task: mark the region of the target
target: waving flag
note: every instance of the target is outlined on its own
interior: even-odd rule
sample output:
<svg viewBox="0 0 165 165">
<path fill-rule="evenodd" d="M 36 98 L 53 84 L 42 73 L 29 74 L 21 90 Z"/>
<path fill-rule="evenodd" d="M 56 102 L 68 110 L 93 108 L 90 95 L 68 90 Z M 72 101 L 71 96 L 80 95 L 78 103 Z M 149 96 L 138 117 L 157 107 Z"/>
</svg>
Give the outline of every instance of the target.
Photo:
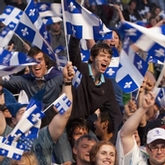
<svg viewBox="0 0 165 165">
<path fill-rule="evenodd" d="M 148 55 L 148 59 L 150 55 L 156 56 L 154 57 L 157 58 L 162 62 L 164 62 L 164 53 L 165 49 L 164 48 L 165 46 L 164 39 L 165 41 L 164 28 L 165 30 L 164 26 L 160 27 L 156 27 L 150 28 L 149 29 L 133 23 L 127 22 L 125 21 L 120 28 L 120 30 L 122 34 L 123 35 L 130 38 L 130 39 L 134 44 L 135 45 L 142 50 L 147 52 L 149 56 Z"/>
<path fill-rule="evenodd" d="M 97 5 L 108 4 L 108 1 L 106 0 L 88 0 L 88 3 L 91 5 Z"/>
<path fill-rule="evenodd" d="M 24 12 L 26 13 L 26 14 L 29 18 L 36 28 L 37 29 L 38 29 L 43 38 L 49 43 L 50 43 L 50 37 L 45 25 L 42 20 L 39 13 L 37 8 L 36 5 L 35 5 L 33 0 L 30 0 L 30 1 L 27 6 Z"/>
<path fill-rule="evenodd" d="M 66 113 L 64 112 L 67 111 L 69 107 L 70 107 L 72 103 L 71 102 L 68 98 L 64 92 L 59 98 L 55 100 L 53 104 L 54 104 L 55 108 L 57 109 L 60 114 Z"/>
<path fill-rule="evenodd" d="M 37 6 L 37 7 L 41 17 L 61 17 L 62 15 L 62 11 L 61 4 L 59 3 L 49 3 L 43 2 L 39 3 L 38 1 Z"/>
<path fill-rule="evenodd" d="M 84 7 L 79 5 L 75 0 L 63 0 L 62 2 L 63 14 L 64 26 L 66 26 L 66 34 L 71 34 L 77 38 L 88 39 L 97 39 L 104 38 L 104 37 L 106 33 L 110 33 L 112 31 L 107 28 L 106 27 L 98 17 L 89 11 Z"/>
<path fill-rule="evenodd" d="M 38 62 L 34 59 L 20 52 L 11 52 L 2 48 L 0 48 L 0 74 L 1 78 L 3 76 L 10 75 L 14 73 L 16 73 L 20 71 L 27 66 L 34 65 L 36 65 Z"/>
<path fill-rule="evenodd" d="M 2 137 L 2 139 L 0 143 L 0 155 L 5 156 L 6 156 L 13 159 L 20 160 L 22 155 L 25 150 L 30 150 L 33 140 L 38 137 L 37 136 L 41 123 L 41 119 L 44 115 L 43 111 L 42 113 L 43 108 L 41 100 L 42 99 L 44 94 L 44 90 L 43 90 L 39 92 L 32 98 L 31 98 L 30 102 L 26 109 L 26 110 L 20 120 L 9 135 L 5 138 Z M 9 108 L 12 107 L 12 104 L 6 106 Z"/>
<path fill-rule="evenodd" d="M 148 67 L 148 62 L 143 60 L 140 56 L 135 53 L 129 45 L 127 49 L 127 47 L 121 51 L 120 56 L 119 62 L 120 62 L 118 70 L 116 76 L 116 81 L 125 93 L 130 93 L 134 91 L 141 86 L 143 79 Z"/>
<path fill-rule="evenodd" d="M 76 66 L 74 66 L 75 75 L 72 81 L 72 85 L 76 88 L 78 87 L 81 82 L 82 76 L 82 75 L 78 70 Z"/>
<path fill-rule="evenodd" d="M 27 13 L 23 13 L 23 14 L 17 27 L 15 31 L 15 33 L 17 33 L 20 37 L 25 39 L 26 40 L 27 40 L 38 47 L 39 48 L 48 55 L 51 59 L 56 60 L 54 54 L 54 53 L 50 45 L 49 44 L 39 32 L 26 14 Z"/>
<path fill-rule="evenodd" d="M 42 19 L 44 24 L 47 25 L 49 25 L 56 22 L 61 22 L 62 20 L 62 18 L 60 17 L 62 13 L 61 12 L 61 4 L 52 3 L 48 3 L 44 2 L 45 3 L 37 3 L 36 5 L 38 9 L 38 11 Z M 60 4 L 60 14 L 56 14 L 59 12 L 57 11 L 59 7 L 56 6 L 59 6 Z M 54 7 L 55 5 L 55 9 L 54 11 Z"/>
<path fill-rule="evenodd" d="M 155 90 L 155 94 L 156 98 L 155 96 L 155 102 L 160 106 L 164 106 L 165 108 L 165 88 L 156 88 L 155 86 L 154 92 Z"/>
<path fill-rule="evenodd" d="M 112 58 L 109 66 L 105 72 L 104 75 L 109 78 L 115 78 L 116 76 L 117 70 L 118 72 L 119 64 L 119 56 L 118 52 L 116 48 L 112 48 L 113 53 L 113 57 Z"/>
<path fill-rule="evenodd" d="M 8 157 L 13 159 L 20 160 L 22 155 L 24 151 L 22 150 L 23 146 L 19 145 L 17 142 L 13 141 L 12 143 L 8 144 L 9 142 L 4 137 L 0 136 L 0 155 L 6 157 Z"/>
<path fill-rule="evenodd" d="M 7 27 L 4 27 L 0 34 L 0 47 L 6 48 L 4 47 L 8 48 L 7 47 L 10 41 L 13 36 L 14 32 Z"/>
<path fill-rule="evenodd" d="M 3 13 L 0 17 L 0 20 L 7 26 L 12 30 L 14 30 L 17 25 L 19 21 L 21 16 L 22 16 L 23 13 L 24 12 L 19 9 L 13 6 L 8 5 L 5 9 Z"/>
<path fill-rule="evenodd" d="M 84 62 L 88 62 L 90 55 L 90 50 L 85 50 L 81 48 L 81 60 Z"/>
</svg>

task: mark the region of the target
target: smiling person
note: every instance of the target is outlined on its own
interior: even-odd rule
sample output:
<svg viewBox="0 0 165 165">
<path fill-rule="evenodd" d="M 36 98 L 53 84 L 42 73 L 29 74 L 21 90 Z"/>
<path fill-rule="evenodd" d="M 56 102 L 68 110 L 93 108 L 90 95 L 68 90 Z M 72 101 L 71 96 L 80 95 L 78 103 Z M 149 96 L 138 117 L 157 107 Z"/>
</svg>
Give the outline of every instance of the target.
<svg viewBox="0 0 165 165">
<path fill-rule="evenodd" d="M 90 159 L 91 165 L 117 165 L 117 152 L 115 146 L 110 142 L 105 141 L 101 141 L 97 143 L 92 147 L 92 148 L 90 152 Z"/>
<path fill-rule="evenodd" d="M 40 62 L 36 65 L 30 67 L 30 73 L 25 75 L 17 76 L 11 76 L 9 80 L 3 80 L 2 85 L 11 91 L 16 89 L 20 91 L 23 90 L 25 91 L 27 95 L 29 100 L 36 93 L 42 89 L 46 90 L 43 100 L 44 106 L 44 108 L 48 107 L 55 99 L 57 99 L 62 89 L 62 73 L 55 68 L 52 64 L 51 61 L 47 55 L 38 48 L 39 47 L 34 46 L 29 50 L 28 55 L 36 59 L 36 60 Z M 52 118 L 54 117 L 55 113 L 52 107 L 46 112 L 46 116 L 42 121 L 42 126 L 44 126 L 48 125 Z"/>
<path fill-rule="evenodd" d="M 114 92 L 111 80 L 107 79 L 103 74 L 105 72 L 111 61 L 112 55 L 112 51 L 110 47 L 105 43 L 99 43 L 94 45 L 91 49 L 90 53 L 90 57 L 88 61 L 88 63 L 83 63 L 81 60 L 79 45 L 79 39 L 77 39 L 72 36 L 70 39 L 69 48 L 69 55 L 73 65 L 77 67 L 80 72 L 81 72 L 82 76 L 81 82 L 77 89 L 73 88 L 72 87 L 73 99 L 73 110 L 71 115 L 71 119 L 75 118 L 79 118 L 79 117 L 87 119 L 90 115 L 94 113 L 96 109 L 97 109 L 104 106 L 107 108 L 110 115 L 114 124 L 114 132 L 116 132 L 117 133 L 119 125 L 122 120 L 122 116 L 117 103 Z"/>
<path fill-rule="evenodd" d="M 50 59 L 42 50 L 35 46 L 34 46 L 29 50 L 28 55 L 36 59 L 36 60 L 40 62 L 36 65 L 30 67 L 30 73 L 25 75 L 19 76 L 11 76 L 9 80 L 3 80 L 2 82 L 2 86 L 5 87 L 10 90 L 11 89 L 23 90 L 25 91 L 27 95 L 29 100 L 34 94 L 43 89 L 45 90 L 45 94 L 43 98 L 44 109 L 45 108 L 46 108 L 50 105 L 58 98 L 61 93 L 63 85 L 67 85 L 63 82 L 63 77 L 61 72 L 51 63 L 53 63 Z M 56 144 L 56 151 L 57 153 L 55 157 L 56 163 L 60 164 L 72 160 L 72 156 L 71 149 L 69 142 L 65 139 L 67 139 L 66 133 L 64 132 L 63 137 L 62 135 Z M 41 127 L 47 126 L 56 114 L 54 110 L 52 105 L 45 113 L 45 117 L 42 119 L 42 123 Z M 63 150 L 62 154 L 57 154 L 59 153 L 57 148 L 61 144 L 62 144 L 62 150 Z M 71 86 L 71 82 L 69 82 L 70 87 Z"/>
</svg>

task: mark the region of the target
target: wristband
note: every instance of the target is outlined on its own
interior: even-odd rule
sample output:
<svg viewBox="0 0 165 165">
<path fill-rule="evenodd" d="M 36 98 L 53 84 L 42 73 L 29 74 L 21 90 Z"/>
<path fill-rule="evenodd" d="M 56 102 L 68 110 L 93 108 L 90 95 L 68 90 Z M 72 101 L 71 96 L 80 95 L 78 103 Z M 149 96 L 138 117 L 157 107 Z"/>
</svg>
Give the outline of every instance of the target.
<svg viewBox="0 0 165 165">
<path fill-rule="evenodd" d="M 68 86 L 72 85 L 72 84 L 71 80 L 70 82 L 64 82 L 63 80 L 63 85 Z"/>
</svg>

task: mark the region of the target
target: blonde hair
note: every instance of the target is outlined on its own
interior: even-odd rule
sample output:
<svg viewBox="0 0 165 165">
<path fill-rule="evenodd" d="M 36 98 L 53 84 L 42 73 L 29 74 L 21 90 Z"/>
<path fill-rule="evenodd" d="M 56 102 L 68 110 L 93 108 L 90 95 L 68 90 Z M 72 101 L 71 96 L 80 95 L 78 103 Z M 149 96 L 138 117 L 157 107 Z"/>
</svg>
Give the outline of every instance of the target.
<svg viewBox="0 0 165 165">
<path fill-rule="evenodd" d="M 20 161 L 16 160 L 12 160 L 10 165 L 17 165 L 19 163 L 24 163 L 26 165 L 39 165 L 39 164 L 36 157 L 34 153 L 28 152 L 24 152 Z"/>
</svg>

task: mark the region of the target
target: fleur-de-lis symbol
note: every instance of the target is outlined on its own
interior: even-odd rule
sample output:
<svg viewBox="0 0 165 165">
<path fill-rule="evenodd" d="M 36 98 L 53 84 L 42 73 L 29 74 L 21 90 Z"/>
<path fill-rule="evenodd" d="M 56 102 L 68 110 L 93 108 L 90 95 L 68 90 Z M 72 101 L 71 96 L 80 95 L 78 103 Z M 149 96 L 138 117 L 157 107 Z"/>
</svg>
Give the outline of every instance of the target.
<svg viewBox="0 0 165 165">
<path fill-rule="evenodd" d="M 143 68 L 141 59 L 138 63 L 137 61 L 138 68 L 139 70 Z"/>
<path fill-rule="evenodd" d="M 29 35 L 28 28 L 26 27 L 23 29 L 21 29 L 22 35 L 24 36 Z"/>
<path fill-rule="evenodd" d="M 32 16 L 36 15 L 35 14 L 35 9 L 30 9 L 29 13 L 29 17 Z"/>
<path fill-rule="evenodd" d="M 70 5 L 67 7 L 69 8 L 72 13 L 73 11 L 76 7 L 73 2 L 70 2 Z"/>
<path fill-rule="evenodd" d="M 126 82 L 124 88 L 130 88 L 132 83 L 132 81 L 128 82 Z"/>
</svg>

